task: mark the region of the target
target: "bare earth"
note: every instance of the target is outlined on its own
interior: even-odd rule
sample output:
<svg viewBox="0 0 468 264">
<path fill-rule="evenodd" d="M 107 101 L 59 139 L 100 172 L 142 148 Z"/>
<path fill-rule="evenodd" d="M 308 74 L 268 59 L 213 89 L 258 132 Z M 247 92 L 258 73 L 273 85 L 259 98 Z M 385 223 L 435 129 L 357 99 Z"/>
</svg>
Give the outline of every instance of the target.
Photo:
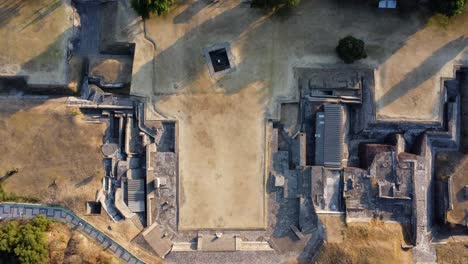
<svg viewBox="0 0 468 264">
<path fill-rule="evenodd" d="M 466 58 L 466 28 L 452 26 L 447 29 L 426 25 L 427 17 L 417 13 L 405 18 L 393 12 L 376 12 L 375 8 L 338 5 L 333 1 L 302 1 L 296 9 L 271 14 L 234 0 L 214 2 L 186 0 L 164 16 L 150 18 L 146 23 L 147 36 L 156 44 L 154 59 L 154 86 L 148 86 L 148 70 L 133 69 L 132 93 L 150 95 L 156 112 L 162 117 L 178 120 L 179 174 L 179 223 L 181 229 L 264 228 L 265 136 L 265 119 L 278 116 L 278 100 L 297 99 L 297 85 L 294 81 L 293 67 L 347 67 L 336 57 L 335 48 L 339 39 L 350 34 L 363 39 L 367 46 L 368 57 L 353 66 L 376 68 L 378 78 L 376 87 L 377 117 L 381 119 L 401 118 L 406 120 L 433 121 L 439 118 L 438 92 L 440 76 L 451 76 L 450 71 L 455 60 Z M 230 43 L 236 71 L 215 79 L 210 75 L 202 49 L 226 42 Z M 463 24 L 468 15 L 461 15 L 454 24 Z"/>
<path fill-rule="evenodd" d="M 264 204 L 265 200 L 262 165 L 263 155 L 263 126 L 262 109 L 255 96 L 262 92 L 263 86 L 252 86 L 239 93 L 231 95 L 226 95 L 222 93 L 187 95 L 169 98 L 160 102 L 159 106 L 162 112 L 178 109 L 177 115 L 179 134 L 179 157 L 180 169 L 179 200 L 180 212 L 179 225 L 180 229 L 205 229 L 209 228 L 224 229 L 246 229 L 263 228 L 265 224 Z"/>
<path fill-rule="evenodd" d="M 86 123 L 82 121 L 82 117 L 77 109 L 66 108 L 64 98 L 42 102 L 20 101 L 0 101 L 0 137 L 4 139 L 0 143 L 0 152 L 9 154 L 0 156 L 0 174 L 4 175 L 8 169 L 18 168 L 19 172 L 5 181 L 4 186 L 6 191 L 39 198 L 43 203 L 63 203 L 73 210 L 79 213 L 84 213 L 84 201 L 89 200 L 94 200 L 96 191 L 100 186 L 100 180 L 102 176 L 102 156 L 99 147 L 102 143 L 102 136 L 105 126 Z M 56 188 L 51 184 L 56 181 Z"/>
<path fill-rule="evenodd" d="M 22 75 L 30 77 L 28 82 L 32 84 L 67 84 L 66 63 L 68 40 L 73 35 L 73 10 L 70 5 L 70 0 L 1 0 L 0 5 L 0 46 L 0 76 Z"/>
<path fill-rule="evenodd" d="M 468 14 L 468 10 L 460 16 L 455 18 L 446 29 L 436 25 L 426 26 L 408 38 L 402 45 L 399 50 L 378 66 L 376 76 L 376 92 L 375 96 L 378 119 L 383 120 L 433 121 L 437 121 L 442 113 L 440 101 L 444 97 L 441 93 L 441 77 L 452 78 L 455 65 L 468 61 Z"/>
</svg>

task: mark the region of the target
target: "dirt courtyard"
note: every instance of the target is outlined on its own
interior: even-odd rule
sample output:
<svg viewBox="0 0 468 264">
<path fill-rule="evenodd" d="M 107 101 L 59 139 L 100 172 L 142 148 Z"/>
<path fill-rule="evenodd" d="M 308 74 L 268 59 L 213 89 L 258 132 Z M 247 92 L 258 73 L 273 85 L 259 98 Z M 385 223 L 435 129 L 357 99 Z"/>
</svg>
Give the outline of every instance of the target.
<svg viewBox="0 0 468 264">
<path fill-rule="evenodd" d="M 182 95 L 178 97 L 170 97 L 159 104 L 159 109 L 163 112 L 178 108 L 177 118 L 178 122 L 179 168 L 179 229 L 184 230 L 215 229 L 259 229 L 265 226 L 265 209 L 264 174 L 262 165 L 264 144 L 263 145 L 264 122 L 261 105 L 257 100 L 255 94 L 261 94 L 264 87 L 259 84 L 248 88 L 239 93 L 227 95 L 221 93 L 189 95 Z"/>
<path fill-rule="evenodd" d="M 185 0 L 166 15 L 151 18 L 145 22 L 147 35 L 155 44 L 153 86 L 139 84 L 139 80 L 148 79 L 148 71 L 134 71 L 131 93 L 150 96 L 155 111 L 164 118 L 178 120 L 179 180 L 179 229 L 246 229 L 264 227 L 266 169 L 265 168 L 265 120 L 278 117 L 279 100 L 298 100 L 298 91 L 294 76 L 294 67 L 364 67 L 375 69 L 381 85 L 376 88 L 377 117 L 432 121 L 438 117 L 439 99 L 435 86 L 419 85 L 427 79 L 434 83 L 440 74 L 444 75 L 454 59 L 462 59 L 466 47 L 465 29 L 447 29 L 427 25 L 427 15 L 416 13 L 405 17 L 395 12 L 381 12 L 367 6 L 359 7 L 326 0 L 303 1 L 294 9 L 273 14 L 233 0 L 215 2 Z M 219 77 L 211 76 L 203 53 L 204 49 L 220 43 L 229 43 L 232 52 L 234 71 Z M 335 51 L 338 40 L 348 34 L 365 40 L 368 58 L 352 65 L 346 65 L 337 58 Z M 426 43 L 428 52 L 440 49 L 436 59 L 427 60 L 429 55 L 418 47 L 419 40 Z M 408 61 L 403 71 L 398 69 L 402 58 Z M 406 79 L 415 69 L 416 83 Z M 435 34 L 438 40 L 431 45 L 427 39 Z"/>
<path fill-rule="evenodd" d="M 67 68 L 66 64 L 68 41 L 73 34 L 73 10 L 70 4 L 71 0 L 1 0 L 0 5 L 0 56 L 0 76 L 8 76 L 19 75 L 28 77 L 28 83 L 33 84 L 62 85 L 67 83 Z"/>
<path fill-rule="evenodd" d="M 78 213 L 84 213 L 84 201 L 95 199 L 95 191 L 100 188 L 100 180 L 103 174 L 102 163 L 102 156 L 99 147 L 102 143 L 102 136 L 106 126 L 85 123 L 78 109 L 65 107 L 65 98 L 45 101 L 0 101 L 0 135 L 2 139 L 0 146 L 1 153 L 9 153 L 0 157 L 0 175 L 3 176 L 7 170 L 18 167 L 19 172 L 3 182 L 4 189 L 8 192 L 39 198 L 42 203 L 51 204 L 63 204 Z"/>
</svg>

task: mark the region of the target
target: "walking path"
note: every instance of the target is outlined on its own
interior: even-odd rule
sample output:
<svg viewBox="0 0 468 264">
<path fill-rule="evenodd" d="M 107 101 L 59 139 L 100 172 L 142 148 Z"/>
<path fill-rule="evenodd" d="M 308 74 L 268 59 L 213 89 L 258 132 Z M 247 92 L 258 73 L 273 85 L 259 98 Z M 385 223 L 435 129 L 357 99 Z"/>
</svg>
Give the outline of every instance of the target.
<svg viewBox="0 0 468 264">
<path fill-rule="evenodd" d="M 140 260 L 125 249 L 109 237 L 85 221 L 69 210 L 58 207 L 52 207 L 40 205 L 17 203 L 0 203 L 0 215 L 1 219 L 30 219 L 40 214 L 42 214 L 51 219 L 60 221 L 67 222 L 74 228 L 78 229 L 92 238 L 105 249 L 107 249 L 114 254 L 124 262 L 132 264 L 143 264 L 144 262 Z"/>
</svg>

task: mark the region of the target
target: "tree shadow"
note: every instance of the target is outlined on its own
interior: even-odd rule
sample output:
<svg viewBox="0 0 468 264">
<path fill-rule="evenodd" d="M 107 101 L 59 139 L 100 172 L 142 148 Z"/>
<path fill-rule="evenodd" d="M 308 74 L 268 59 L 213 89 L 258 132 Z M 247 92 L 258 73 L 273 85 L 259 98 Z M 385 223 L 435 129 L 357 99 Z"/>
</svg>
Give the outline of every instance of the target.
<svg viewBox="0 0 468 264">
<path fill-rule="evenodd" d="M 0 28 L 8 24 L 10 20 L 18 16 L 18 15 L 20 11 L 24 6 L 25 5 L 24 1 L 12 0 L 5 0 L 0 3 Z"/>
<path fill-rule="evenodd" d="M 190 91 L 194 93 L 205 92 L 208 87 L 200 87 L 201 85 L 192 84 L 194 80 L 200 78 L 204 80 L 208 78 L 208 83 L 212 86 L 224 78 L 214 78 L 204 75 L 208 68 L 206 60 L 203 56 L 203 49 L 227 41 L 236 41 L 246 29 L 250 27 L 255 21 L 261 17 L 263 11 L 249 9 L 247 4 L 239 4 L 214 17 L 203 22 L 187 32 L 179 38 L 171 45 L 158 53 L 153 60 L 155 65 L 155 72 L 159 72 L 155 77 L 158 81 L 153 90 L 153 94 L 173 94 L 180 91 L 177 87 L 186 87 L 190 85 Z M 215 32 L 223 37 L 216 38 L 215 36 L 208 37 L 202 32 Z M 173 73 L 177 72 L 181 76 L 187 76 L 173 81 Z M 259 16 L 253 16 L 245 13 L 250 11 L 259 13 Z M 153 40 L 158 48 L 157 40 Z M 168 75 L 163 73 L 168 71 Z M 235 26 L 232 25 L 235 20 Z M 138 71 L 135 75 L 139 75 Z M 149 22 L 154 24 L 154 21 Z"/>
<path fill-rule="evenodd" d="M 159 39 L 152 39 L 160 49 L 153 60 L 156 74 L 156 83 L 153 88 L 153 95 L 173 94 L 183 92 L 180 88 L 188 88 L 190 93 L 206 92 L 207 87 L 228 94 L 236 93 L 250 84 L 259 81 L 264 82 L 266 87 L 271 88 L 278 80 L 273 72 L 265 74 L 261 67 L 274 69 L 280 67 L 287 58 L 269 61 L 269 57 L 276 58 L 281 58 L 280 50 L 277 46 L 287 48 L 302 42 L 311 44 L 300 48 L 291 55 L 299 57 L 314 54 L 323 54 L 327 56 L 335 56 L 334 46 L 342 35 L 337 35 L 326 28 L 336 28 L 344 32 L 368 32 L 366 37 L 371 39 L 369 45 L 371 49 L 369 57 L 373 57 L 378 53 L 378 61 L 383 62 L 404 45 L 406 40 L 425 25 L 425 16 L 419 13 L 408 22 L 396 13 L 389 13 L 383 16 L 366 6 L 360 11 L 357 18 L 350 24 L 351 17 L 339 15 L 341 9 L 347 14 L 351 14 L 354 9 L 350 6 L 341 7 L 334 1 L 315 1 L 301 3 L 301 10 L 294 10 L 283 16 L 260 9 L 251 8 L 244 4 L 239 4 L 206 20 L 183 34 L 167 47 L 161 48 L 158 44 Z M 220 42 L 227 42 L 238 45 L 242 41 L 240 49 L 236 52 L 234 60 L 235 68 L 233 72 L 220 77 L 213 78 L 208 72 L 207 60 L 202 56 L 204 48 Z M 330 17 L 319 26 L 319 23 L 309 23 L 309 17 L 322 16 L 325 11 L 330 13 Z M 392 35 L 399 36 L 399 42 L 390 44 L 382 53 L 382 47 L 377 46 Z M 266 37 L 275 34 L 284 35 L 279 44 L 276 39 Z M 384 23 L 384 17 L 390 18 L 391 23 Z M 377 19 L 377 23 L 368 23 L 369 19 Z M 311 35 L 310 39 L 306 37 L 296 38 L 301 35 Z M 161 19 L 147 21 L 147 25 Z M 381 31 L 389 31 L 385 38 Z M 302 27 L 292 28 L 293 25 L 302 25 Z M 303 11 L 311 9 L 312 14 Z M 136 72 L 133 76 L 138 76 L 140 72 Z M 180 19 L 181 13 L 175 17 Z M 252 72 L 260 73 L 252 76 Z M 332 41 L 332 46 L 326 43 Z M 241 58 L 235 57 L 241 53 Z M 320 36 L 316 42 L 316 36 Z M 257 53 L 253 52 L 256 48 Z"/>
<path fill-rule="evenodd" d="M 204 8 L 209 5 L 213 5 L 215 1 L 206 0 L 202 0 L 200 1 L 196 1 L 192 2 L 191 6 L 185 9 L 184 11 L 173 18 L 173 23 L 176 24 L 181 24 L 186 23 L 193 17 L 197 14 Z"/>
<path fill-rule="evenodd" d="M 47 16 L 61 6 L 64 3 L 60 0 L 52 0 L 51 2 L 45 5 L 38 9 L 28 18 L 27 19 L 28 23 L 27 21 L 25 24 L 20 30 L 21 31 L 25 30 L 25 29 L 34 24 L 35 24 Z"/>
<path fill-rule="evenodd" d="M 453 59 L 468 46 L 468 37 L 460 37 L 446 44 L 433 53 L 431 56 L 424 61 L 415 69 L 405 75 L 405 78 L 395 85 L 380 98 L 375 104 L 383 107 L 395 101 L 417 87 L 424 82 L 429 79 L 442 69 L 447 63 Z"/>
</svg>

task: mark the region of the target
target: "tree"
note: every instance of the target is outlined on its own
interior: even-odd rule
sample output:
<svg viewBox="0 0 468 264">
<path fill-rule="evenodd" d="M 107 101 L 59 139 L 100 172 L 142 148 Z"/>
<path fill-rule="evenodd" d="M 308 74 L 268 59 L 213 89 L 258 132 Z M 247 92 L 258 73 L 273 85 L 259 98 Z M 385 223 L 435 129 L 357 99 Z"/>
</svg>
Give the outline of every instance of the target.
<svg viewBox="0 0 468 264">
<path fill-rule="evenodd" d="M 287 7 L 291 8 L 297 6 L 300 2 L 300 0 L 252 0 L 251 6 L 258 7 L 263 6 L 261 7 L 270 8 L 278 8 L 286 6 Z"/>
<path fill-rule="evenodd" d="M 445 15 L 450 17 L 461 14 L 462 13 L 464 9 L 464 5 L 468 2 L 468 0 L 431 0 L 431 4 L 434 11 Z"/>
<path fill-rule="evenodd" d="M 47 230 L 51 221 L 44 216 L 44 215 L 41 214 L 39 215 L 33 219 L 33 224 L 36 228 L 37 227 L 43 232 Z"/>
<path fill-rule="evenodd" d="M 27 224 L 22 227 L 18 237 L 17 243 L 14 249 L 15 256 L 17 256 L 21 263 L 27 264 L 42 263 L 46 263 L 48 252 L 46 246 L 46 240 L 44 232 L 38 227 L 30 224 Z"/>
<path fill-rule="evenodd" d="M 131 4 L 134 10 L 144 19 L 150 18 L 149 17 L 151 13 L 156 13 L 157 15 L 161 15 L 169 11 L 172 6 L 174 2 L 174 0 L 131 0 Z"/>
<path fill-rule="evenodd" d="M 20 224 L 16 221 L 11 221 L 0 228 L 0 252 L 6 253 L 6 257 L 10 259 L 10 262 L 16 262 L 14 257 L 21 263 L 27 264 L 31 263 L 46 263 L 48 254 L 45 235 L 44 231 L 46 231 L 50 223 L 48 219 L 41 214 L 29 223 L 25 224 Z"/>
<path fill-rule="evenodd" d="M 297 6 L 300 2 L 300 0 L 286 0 L 286 4 L 288 7 L 292 7 Z"/>
<path fill-rule="evenodd" d="M 357 60 L 362 59 L 367 57 L 367 55 L 365 51 L 365 46 L 364 41 L 355 38 L 351 36 L 348 36 L 340 40 L 338 46 L 336 47 L 336 51 L 339 57 L 346 63 L 352 63 Z"/>
</svg>

